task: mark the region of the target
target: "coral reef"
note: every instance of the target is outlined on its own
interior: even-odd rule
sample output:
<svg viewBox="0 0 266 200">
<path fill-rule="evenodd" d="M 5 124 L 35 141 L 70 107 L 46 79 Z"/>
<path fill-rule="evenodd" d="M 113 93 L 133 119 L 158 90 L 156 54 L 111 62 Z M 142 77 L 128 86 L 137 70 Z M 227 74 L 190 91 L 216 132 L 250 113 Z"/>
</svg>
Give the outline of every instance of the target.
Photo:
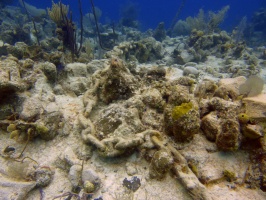
<svg viewBox="0 0 266 200">
<path fill-rule="evenodd" d="M 200 9 L 198 15 L 195 17 L 187 17 L 185 21 L 179 20 L 175 25 L 173 29 L 172 34 L 177 35 L 190 33 L 188 32 L 195 30 L 202 31 L 206 33 L 210 33 L 219 31 L 219 25 L 223 22 L 226 15 L 230 7 L 231 6 L 226 6 L 216 13 L 211 11 L 209 11 L 207 15 L 205 13 L 203 9 Z"/>
<path fill-rule="evenodd" d="M 202 9 L 196 17 L 177 22 L 171 31 L 171 38 L 161 22 L 155 30 L 148 30 L 143 33 L 135 28 L 138 24 L 136 17 L 137 9 L 135 4 L 125 9 L 119 26 L 110 26 L 96 20 L 88 21 L 92 16 L 100 18 L 100 10 L 94 9 L 94 13 L 89 13 L 83 18 L 88 26 L 83 31 L 74 25 L 69 8 L 60 2 L 47 11 L 51 19 L 34 17 L 40 38 L 40 46 L 36 44 L 34 28 L 20 8 L 2 7 L 0 52 L 2 56 L 0 60 L 0 179 L 1 194 L 10 197 L 16 195 L 17 199 L 62 199 L 166 199 L 265 199 L 266 183 L 266 139 L 266 125 L 265 68 L 265 47 L 252 48 L 247 45 L 242 34 L 245 20 L 234 33 L 218 30 L 229 8 L 225 7 L 217 13 L 209 12 L 208 18 Z M 109 51 L 103 48 L 95 39 L 98 35 L 93 28 L 96 23 L 101 33 L 100 37 L 104 47 L 113 48 Z M 11 26 L 18 23 L 24 23 L 11 34 Z M 84 36 L 86 40 L 77 41 L 73 35 Z M 182 37 L 172 37 L 181 33 L 191 35 Z M 56 25 L 59 38 L 53 36 Z M 15 12 L 21 20 L 15 19 Z M 71 37 L 67 38 L 66 33 L 70 33 Z"/>
<path fill-rule="evenodd" d="M 157 42 L 153 37 L 150 37 L 134 42 L 126 42 L 122 43 L 115 47 L 112 51 L 108 52 L 107 53 L 105 57 L 110 58 L 112 54 L 124 60 L 130 59 L 131 60 L 135 59 L 142 63 L 162 58 L 163 54 L 164 51 L 162 46 L 161 43 Z"/>
</svg>

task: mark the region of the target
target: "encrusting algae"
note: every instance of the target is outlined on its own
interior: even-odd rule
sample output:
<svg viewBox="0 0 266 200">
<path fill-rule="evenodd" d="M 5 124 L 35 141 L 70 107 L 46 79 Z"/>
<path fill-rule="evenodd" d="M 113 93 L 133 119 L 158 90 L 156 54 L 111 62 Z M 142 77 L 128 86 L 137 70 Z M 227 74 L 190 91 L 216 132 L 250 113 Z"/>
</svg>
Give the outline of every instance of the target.
<svg viewBox="0 0 266 200">
<path fill-rule="evenodd" d="M 187 114 L 193 107 L 193 106 L 192 102 L 188 102 L 190 103 L 183 103 L 179 106 L 175 106 L 172 111 L 172 118 L 175 120 L 177 120 Z"/>
</svg>

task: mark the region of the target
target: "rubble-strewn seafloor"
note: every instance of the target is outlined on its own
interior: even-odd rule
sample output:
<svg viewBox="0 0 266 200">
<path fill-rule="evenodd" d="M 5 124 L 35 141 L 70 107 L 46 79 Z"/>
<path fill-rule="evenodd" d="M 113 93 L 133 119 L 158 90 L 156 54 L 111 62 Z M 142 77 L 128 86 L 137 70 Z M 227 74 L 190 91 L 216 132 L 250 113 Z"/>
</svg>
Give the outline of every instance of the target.
<svg viewBox="0 0 266 200">
<path fill-rule="evenodd" d="M 1 8 L 0 85 L 0 195 L 2 200 L 69 199 L 122 200 L 126 199 L 149 200 L 211 199 L 216 200 L 250 199 L 257 200 L 266 199 L 266 94 L 266 48 L 257 41 L 255 36 L 248 42 L 243 41 L 241 33 L 231 33 L 218 29 L 219 20 L 211 31 L 200 30 L 200 25 L 186 36 L 168 36 L 162 23 L 158 25 L 157 29 L 141 32 L 134 28 L 123 26 L 118 27 L 115 32 L 110 26 L 101 25 L 102 43 L 108 50 L 101 49 L 96 40 L 96 35 L 93 23 L 84 17 L 84 31 L 83 46 L 79 51 L 69 40 L 65 40 L 64 29 L 43 15 L 35 16 L 35 25 L 29 20 L 22 8 L 8 6 Z M 179 21 L 174 30 L 181 30 L 183 26 L 178 26 Z M 28 9 L 33 13 L 34 8 L 27 4 Z M 39 32 L 36 36 L 34 25 Z"/>
</svg>

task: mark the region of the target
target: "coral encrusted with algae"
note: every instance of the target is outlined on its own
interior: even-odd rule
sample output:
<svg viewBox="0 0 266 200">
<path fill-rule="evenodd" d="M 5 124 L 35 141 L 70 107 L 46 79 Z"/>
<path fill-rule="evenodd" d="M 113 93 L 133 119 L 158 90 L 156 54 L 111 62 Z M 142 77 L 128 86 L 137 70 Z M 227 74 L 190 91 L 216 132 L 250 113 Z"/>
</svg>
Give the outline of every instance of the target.
<svg viewBox="0 0 266 200">
<path fill-rule="evenodd" d="M 192 102 L 188 102 L 190 103 L 183 103 L 179 106 L 175 106 L 172 111 L 172 118 L 175 120 L 177 120 L 187 114 L 193 107 L 193 106 Z"/>
<path fill-rule="evenodd" d="M 165 107 L 164 116 L 166 132 L 169 134 L 173 134 L 176 140 L 180 142 L 183 142 L 190 141 L 193 137 L 199 130 L 200 126 L 200 121 L 199 112 L 196 105 L 195 107 L 192 102 L 187 102 L 189 103 L 182 103 L 181 105 L 173 107 L 169 105 Z"/>
</svg>

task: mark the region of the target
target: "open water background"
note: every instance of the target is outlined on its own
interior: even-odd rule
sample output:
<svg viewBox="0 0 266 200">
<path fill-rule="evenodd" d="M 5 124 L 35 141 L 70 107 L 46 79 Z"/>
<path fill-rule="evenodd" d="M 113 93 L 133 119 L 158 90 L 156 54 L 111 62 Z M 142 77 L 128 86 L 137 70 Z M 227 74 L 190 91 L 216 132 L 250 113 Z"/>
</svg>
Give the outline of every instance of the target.
<svg viewBox="0 0 266 200">
<path fill-rule="evenodd" d="M 94 4 L 102 11 L 102 16 L 100 20 L 103 23 L 112 23 L 110 22 L 118 23 L 121 17 L 122 11 L 129 5 L 133 5 L 137 14 L 137 18 L 140 23 L 140 27 L 142 30 L 146 30 L 150 28 L 155 29 L 159 22 L 165 22 L 165 25 L 168 29 L 183 0 L 134 0 L 130 1 L 126 0 L 94 0 Z M 254 12 L 258 11 L 260 7 L 266 7 L 266 0 L 186 0 L 180 15 L 179 18 L 185 20 L 189 16 L 195 17 L 200 9 L 204 9 L 205 12 L 210 11 L 218 11 L 227 5 L 230 5 L 230 9 L 222 26 L 223 29 L 231 31 L 239 23 L 245 15 L 250 22 Z M 78 21 L 79 17 L 78 6 L 78 0 L 62 0 L 62 3 L 70 5 L 70 10 L 72 10 L 74 20 Z M 24 1 L 39 8 L 44 8 L 51 7 L 52 3 L 51 0 L 26 0 Z M 90 0 L 82 0 L 83 14 L 91 12 Z M 18 4 L 18 0 L 14 0 L 14 4 Z M 55 0 L 53 1 L 56 3 L 59 1 Z"/>
</svg>

